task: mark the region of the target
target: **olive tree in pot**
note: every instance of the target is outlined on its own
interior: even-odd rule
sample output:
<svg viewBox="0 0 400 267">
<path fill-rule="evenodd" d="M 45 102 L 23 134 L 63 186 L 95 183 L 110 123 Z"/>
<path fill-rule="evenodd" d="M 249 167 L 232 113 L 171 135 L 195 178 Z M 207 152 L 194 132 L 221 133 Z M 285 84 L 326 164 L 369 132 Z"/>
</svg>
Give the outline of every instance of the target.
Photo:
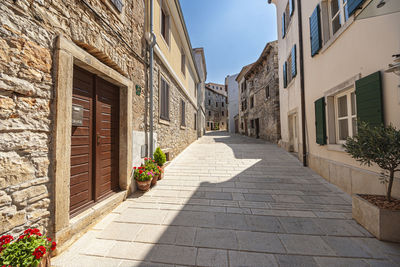
<svg viewBox="0 0 400 267">
<path fill-rule="evenodd" d="M 344 146 L 346 152 L 363 165 L 372 166 L 370 165 L 375 164 L 381 168 L 380 182 L 387 185 L 386 196 L 366 195 L 353 195 L 353 218 L 362 225 L 379 239 L 383 240 L 400 242 L 400 231 L 398 231 L 398 225 L 400 225 L 400 200 L 392 198 L 392 190 L 396 172 L 400 172 L 400 131 L 391 125 L 386 127 L 382 126 L 371 126 L 364 122 L 360 122 L 358 129 L 358 134 L 351 138 L 348 138 Z"/>
</svg>

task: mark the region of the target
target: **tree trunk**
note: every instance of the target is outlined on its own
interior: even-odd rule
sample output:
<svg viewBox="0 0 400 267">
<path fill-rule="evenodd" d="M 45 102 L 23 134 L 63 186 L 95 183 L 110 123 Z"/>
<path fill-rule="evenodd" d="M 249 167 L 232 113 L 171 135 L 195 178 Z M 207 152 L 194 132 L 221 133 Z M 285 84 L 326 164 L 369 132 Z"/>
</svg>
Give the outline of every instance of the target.
<svg viewBox="0 0 400 267">
<path fill-rule="evenodd" d="M 390 172 L 389 183 L 387 191 L 387 199 L 390 203 L 391 201 L 391 194 L 392 188 L 394 177 L 394 172 L 392 169 Z"/>
</svg>

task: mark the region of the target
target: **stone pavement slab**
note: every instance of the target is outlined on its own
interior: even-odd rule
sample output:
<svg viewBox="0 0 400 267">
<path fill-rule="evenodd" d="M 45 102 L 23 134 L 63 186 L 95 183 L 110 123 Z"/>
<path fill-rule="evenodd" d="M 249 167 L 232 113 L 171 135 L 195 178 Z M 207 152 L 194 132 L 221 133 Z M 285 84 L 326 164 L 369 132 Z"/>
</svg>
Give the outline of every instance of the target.
<svg viewBox="0 0 400 267">
<path fill-rule="evenodd" d="M 341 190 L 328 182 L 308 168 L 304 168 L 296 158 L 273 144 L 260 140 L 219 132 L 208 134 L 189 146 L 167 167 L 164 179 L 146 193 L 135 193 L 62 254 L 52 260 L 53 266 L 170 266 L 343 266 L 400 266 L 400 245 L 378 241 L 367 231 L 351 219 L 351 198 Z"/>
</svg>

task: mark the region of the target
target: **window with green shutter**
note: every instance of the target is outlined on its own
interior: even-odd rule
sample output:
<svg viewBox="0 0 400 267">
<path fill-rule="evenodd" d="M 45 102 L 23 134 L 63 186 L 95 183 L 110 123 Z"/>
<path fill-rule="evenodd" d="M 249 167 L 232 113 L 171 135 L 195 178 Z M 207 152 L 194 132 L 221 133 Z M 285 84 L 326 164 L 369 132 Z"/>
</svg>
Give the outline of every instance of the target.
<svg viewBox="0 0 400 267">
<path fill-rule="evenodd" d="M 346 4 L 347 12 L 347 16 L 349 16 L 350 17 L 362 4 L 365 0 L 347 0 L 347 6 Z"/>
<path fill-rule="evenodd" d="M 294 44 L 294 45 L 291 52 L 291 58 L 292 58 L 291 62 L 292 64 L 291 68 L 292 80 L 297 74 L 297 70 L 296 53 L 296 44 Z"/>
<path fill-rule="evenodd" d="M 311 52 L 311 56 L 315 56 L 318 53 L 322 46 L 321 30 L 320 13 L 320 7 L 318 4 L 317 6 L 309 19 L 310 29 L 310 34 Z"/>
<path fill-rule="evenodd" d="M 380 71 L 379 71 L 360 79 L 356 81 L 356 97 L 357 113 L 357 117 L 359 121 L 363 121 L 376 126 L 380 125 L 384 123 L 383 109 L 382 96 L 381 75 Z"/>
<path fill-rule="evenodd" d="M 283 82 L 284 88 L 287 88 L 287 62 L 285 62 L 283 66 Z"/>
<path fill-rule="evenodd" d="M 323 97 L 315 101 L 315 118 L 316 138 L 316 143 L 321 145 L 325 145 L 327 142 L 326 126 L 325 105 L 325 98 Z"/>
</svg>

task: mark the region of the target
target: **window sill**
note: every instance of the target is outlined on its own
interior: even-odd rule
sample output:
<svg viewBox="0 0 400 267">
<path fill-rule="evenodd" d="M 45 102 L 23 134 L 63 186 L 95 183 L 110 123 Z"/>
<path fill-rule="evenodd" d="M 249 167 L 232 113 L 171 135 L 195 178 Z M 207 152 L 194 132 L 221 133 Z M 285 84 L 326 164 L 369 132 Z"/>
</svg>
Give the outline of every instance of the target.
<svg viewBox="0 0 400 267">
<path fill-rule="evenodd" d="M 345 149 L 342 144 L 328 144 L 327 147 L 328 150 L 330 151 L 345 152 L 346 152 Z"/>
<path fill-rule="evenodd" d="M 341 28 L 325 43 L 322 48 L 320 52 L 322 55 L 328 48 L 329 50 L 329 47 L 333 45 L 333 44 L 352 23 L 353 23 L 354 19 L 354 15 L 352 16 L 351 16 Z"/>
<path fill-rule="evenodd" d="M 289 90 L 290 88 L 291 87 L 292 87 L 294 83 L 296 76 L 288 83 L 288 84 L 286 88 L 284 89 Z"/>
<path fill-rule="evenodd" d="M 181 124 L 180 129 L 182 130 L 186 130 L 187 127 L 186 126 L 182 126 Z"/>
<path fill-rule="evenodd" d="M 170 126 L 170 121 L 160 118 L 159 120 L 159 124 L 161 124 L 165 125 Z"/>
</svg>

